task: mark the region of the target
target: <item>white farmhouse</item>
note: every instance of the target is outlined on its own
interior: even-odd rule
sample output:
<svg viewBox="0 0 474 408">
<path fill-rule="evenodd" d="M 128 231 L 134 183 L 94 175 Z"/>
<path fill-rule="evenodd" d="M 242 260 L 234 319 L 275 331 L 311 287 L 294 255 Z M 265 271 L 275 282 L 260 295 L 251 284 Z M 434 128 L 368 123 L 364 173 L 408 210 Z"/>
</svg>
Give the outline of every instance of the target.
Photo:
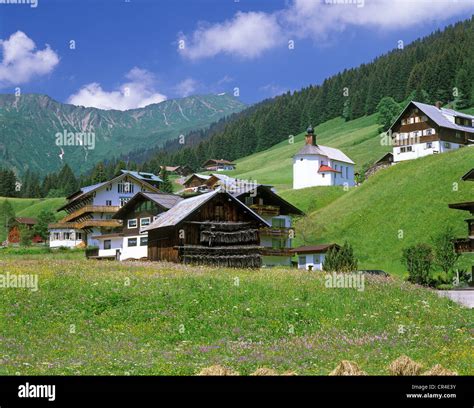
<svg viewBox="0 0 474 408">
<path fill-rule="evenodd" d="M 120 174 L 111 180 L 94 185 L 83 187 L 78 191 L 68 197 L 65 205 L 57 210 L 68 213 L 63 219 L 48 226 L 50 237 L 50 247 L 74 247 L 99 246 L 98 237 L 104 234 L 112 234 L 123 227 L 121 221 L 111 217 L 122 207 L 138 192 L 159 192 L 158 187 L 162 180 L 155 174 L 122 170 Z"/>
<path fill-rule="evenodd" d="M 324 146 L 316 144 L 316 136 L 312 127 L 308 127 L 305 139 L 306 145 L 293 157 L 293 189 L 299 189 L 316 186 L 334 186 L 338 185 L 351 186 L 355 186 L 354 175 L 354 162 L 339 149 Z"/>
<path fill-rule="evenodd" d="M 433 105 L 429 105 L 411 100 L 389 129 L 393 145 L 393 162 L 395 163 L 407 160 L 411 160 L 433 154 L 448 152 L 466 146 L 474 146 L 474 116 L 442 107 L 440 101 Z"/>
</svg>

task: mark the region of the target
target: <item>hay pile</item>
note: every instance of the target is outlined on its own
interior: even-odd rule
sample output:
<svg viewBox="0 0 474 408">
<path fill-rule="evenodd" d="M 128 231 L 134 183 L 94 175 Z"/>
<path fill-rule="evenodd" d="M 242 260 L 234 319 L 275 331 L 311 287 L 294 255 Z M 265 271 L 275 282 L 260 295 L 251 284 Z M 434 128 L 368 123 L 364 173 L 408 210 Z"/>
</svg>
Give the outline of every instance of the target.
<svg viewBox="0 0 474 408">
<path fill-rule="evenodd" d="M 262 368 L 259 368 L 254 372 L 249 375 L 251 376 L 278 376 L 278 373 L 274 370 L 270 368 L 260 367 Z"/>
<path fill-rule="evenodd" d="M 424 373 L 423 374 L 423 375 L 428 376 L 456 376 L 459 374 L 458 373 L 445 368 L 439 364 L 434 365 L 431 369 Z"/>
<path fill-rule="evenodd" d="M 348 361 L 349 360 L 344 360 L 339 363 L 339 364 L 333 371 L 328 374 L 331 376 L 363 376 L 367 375 L 367 373 L 361 370 L 359 366 L 354 362 Z"/>
<path fill-rule="evenodd" d="M 415 376 L 420 374 L 422 367 L 420 364 L 414 361 L 407 356 L 406 355 L 402 355 L 391 363 L 388 368 L 391 375 L 396 376 Z"/>
<path fill-rule="evenodd" d="M 240 375 L 239 373 L 232 370 L 228 368 L 218 365 L 214 365 L 214 366 L 207 367 L 201 370 L 197 375 L 200 376 L 236 376 Z"/>
</svg>

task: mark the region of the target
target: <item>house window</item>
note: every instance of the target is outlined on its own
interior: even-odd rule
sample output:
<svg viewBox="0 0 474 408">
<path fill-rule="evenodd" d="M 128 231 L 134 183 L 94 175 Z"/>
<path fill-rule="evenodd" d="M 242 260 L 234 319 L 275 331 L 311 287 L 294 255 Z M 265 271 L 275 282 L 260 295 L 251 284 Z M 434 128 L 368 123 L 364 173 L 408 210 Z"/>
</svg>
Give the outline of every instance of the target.
<svg viewBox="0 0 474 408">
<path fill-rule="evenodd" d="M 60 233 L 58 232 L 54 232 L 53 235 L 53 240 L 60 240 Z"/>
<path fill-rule="evenodd" d="M 129 182 L 118 183 L 118 193 L 133 193 L 134 191 L 134 184 L 133 184 Z"/>
<path fill-rule="evenodd" d="M 104 250 L 112 249 L 111 248 L 111 240 L 104 240 Z"/>
<path fill-rule="evenodd" d="M 426 122 L 428 120 L 427 116 L 423 115 L 421 118 L 422 123 L 423 122 Z"/>
<path fill-rule="evenodd" d="M 112 185 L 111 184 L 106 187 L 106 191 L 111 191 L 112 189 Z"/>
<path fill-rule="evenodd" d="M 446 149 L 450 149 L 451 147 L 451 143 L 447 142 L 446 143 L 445 141 L 444 146 Z"/>
<path fill-rule="evenodd" d="M 141 237 L 140 240 L 140 246 L 147 246 L 148 242 L 148 237 Z"/>
<path fill-rule="evenodd" d="M 424 130 L 424 135 L 433 135 L 435 133 L 434 129 L 430 129 L 432 128 Z"/>
<path fill-rule="evenodd" d="M 130 199 L 129 197 L 120 197 L 120 207 L 123 207 Z"/>
<path fill-rule="evenodd" d="M 245 197 L 245 204 L 248 206 L 253 205 L 253 201 L 254 197 L 250 196 L 246 196 L 248 197 Z"/>
<path fill-rule="evenodd" d="M 137 239 L 135 238 L 129 238 L 128 241 L 128 247 L 136 247 L 137 245 Z"/>
<path fill-rule="evenodd" d="M 458 132 L 457 130 L 456 134 L 456 138 L 460 139 L 461 137 L 461 132 Z"/>
<path fill-rule="evenodd" d="M 306 263 L 306 256 L 302 255 L 298 257 L 298 261 L 299 265 L 305 265 Z"/>
<path fill-rule="evenodd" d="M 405 153 L 406 151 L 406 147 L 401 147 L 400 149 L 400 153 Z"/>
<path fill-rule="evenodd" d="M 313 255 L 313 257 L 314 263 L 318 264 L 321 263 L 321 259 L 320 255 L 315 255 L 317 254 Z"/>
<path fill-rule="evenodd" d="M 426 142 L 426 149 L 431 149 L 432 147 L 432 142 L 428 142 L 427 144 Z"/>
<path fill-rule="evenodd" d="M 112 206 L 112 201 L 110 200 L 106 200 L 106 206 Z"/>
<path fill-rule="evenodd" d="M 137 226 L 137 219 L 129 219 L 127 223 L 127 227 L 130 229 L 132 228 L 136 228 Z"/>
<path fill-rule="evenodd" d="M 420 121 L 420 117 L 415 117 L 415 123 L 419 123 Z"/>
<path fill-rule="evenodd" d="M 63 239 L 65 240 L 69 240 L 71 236 L 71 233 L 69 232 L 64 232 L 63 235 Z"/>
<path fill-rule="evenodd" d="M 413 150 L 412 146 L 407 146 L 406 148 L 407 152 L 409 152 L 413 151 Z"/>
<path fill-rule="evenodd" d="M 141 218 L 140 221 L 140 225 L 141 227 L 148 226 L 150 223 L 150 217 L 145 217 L 147 218 Z"/>
<path fill-rule="evenodd" d="M 401 121 L 401 125 L 406 125 L 407 124 L 407 120 L 406 119 L 402 119 Z"/>
<path fill-rule="evenodd" d="M 76 240 L 82 240 L 82 233 L 78 232 L 76 232 Z"/>
</svg>

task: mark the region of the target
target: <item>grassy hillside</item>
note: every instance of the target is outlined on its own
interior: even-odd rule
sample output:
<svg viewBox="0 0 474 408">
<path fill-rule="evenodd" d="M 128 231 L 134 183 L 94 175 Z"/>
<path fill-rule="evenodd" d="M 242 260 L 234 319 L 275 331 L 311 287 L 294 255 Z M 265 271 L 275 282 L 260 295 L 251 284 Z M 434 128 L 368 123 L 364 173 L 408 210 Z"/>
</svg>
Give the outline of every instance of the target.
<svg viewBox="0 0 474 408">
<path fill-rule="evenodd" d="M 159 263 L 125 263 L 64 259 L 55 253 L 54 259 L 23 256 L 4 258 L 0 250 L 1 264 L 11 273 L 38 273 L 39 291 L 4 289 L 0 298 L 0 310 L 8 311 L 8 319 L 0 319 L 1 375 L 110 375 L 194 375 L 204 367 L 220 364 L 247 375 L 260 367 L 270 367 L 280 373 L 290 370 L 302 375 L 327 375 L 342 359 L 354 360 L 369 375 L 387 375 L 389 363 L 404 353 L 421 363 L 425 371 L 438 363 L 463 375 L 473 375 L 472 351 L 469 335 L 471 312 L 429 290 L 394 279 L 366 277 L 364 290 L 327 288 L 322 274 L 286 269 L 256 270 L 199 268 Z M 400 334 L 399 325 L 403 325 L 407 330 Z"/>
<path fill-rule="evenodd" d="M 347 122 L 340 118 L 333 119 L 315 128 L 318 143 L 341 149 L 356 163 L 356 169 L 360 169 L 365 163 L 371 163 L 381 157 L 385 152 L 390 151 L 390 147 L 381 146 L 376 119 L 376 115 L 365 117 Z M 256 179 L 258 183 L 273 184 L 278 190 L 285 190 L 291 188 L 293 175 L 292 166 L 292 156 L 304 146 L 304 132 L 294 137 L 294 144 L 287 141 L 282 142 L 265 151 L 257 153 L 238 160 L 236 170 L 225 174 L 244 179 Z"/>
<path fill-rule="evenodd" d="M 50 198 L 40 199 L 18 198 L 8 198 L 0 197 L 0 204 L 5 200 L 10 202 L 14 210 L 17 217 L 37 217 L 42 210 L 50 210 L 55 216 L 58 219 L 63 217 L 65 213 L 56 213 L 57 208 L 61 207 L 65 202 L 65 198 Z M 0 241 L 5 240 L 6 235 L 6 231 L 0 229 Z"/>
<path fill-rule="evenodd" d="M 428 242 L 432 236 L 442 231 L 447 224 L 453 226 L 461 238 L 468 232 L 465 221 L 469 214 L 465 212 L 448 208 L 449 203 L 466 201 L 474 199 L 474 183 L 461 181 L 460 177 L 473 167 L 474 159 L 474 148 L 465 148 L 460 150 L 401 163 L 380 171 L 360 186 L 343 193 L 336 199 L 310 214 L 313 230 L 312 236 L 314 243 L 348 241 L 352 243 L 363 267 L 380 268 L 397 273 L 405 273 L 400 261 L 402 248 L 418 242 Z M 284 192 L 285 198 L 304 209 L 311 200 L 325 202 L 329 193 L 318 198 L 318 191 L 313 189 Z M 474 258 L 464 257 L 464 266 L 472 265 Z M 400 231 L 404 236 L 399 238 Z"/>
</svg>

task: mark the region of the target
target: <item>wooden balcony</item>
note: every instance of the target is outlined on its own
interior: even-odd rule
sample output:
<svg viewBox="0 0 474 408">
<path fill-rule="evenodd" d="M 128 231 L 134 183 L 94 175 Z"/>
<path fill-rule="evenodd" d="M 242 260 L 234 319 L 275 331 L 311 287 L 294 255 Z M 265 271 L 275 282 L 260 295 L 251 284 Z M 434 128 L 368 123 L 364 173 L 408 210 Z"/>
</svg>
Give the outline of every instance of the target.
<svg viewBox="0 0 474 408">
<path fill-rule="evenodd" d="M 275 216 L 280 214 L 280 207 L 278 206 L 265 205 L 253 204 L 254 205 L 250 205 L 250 208 L 258 214 L 262 216 L 265 215 L 271 216 Z"/>
<path fill-rule="evenodd" d="M 261 255 L 264 256 L 291 256 L 295 255 L 291 252 L 291 248 L 278 248 L 264 247 L 261 251 Z"/>
<path fill-rule="evenodd" d="M 474 239 L 467 238 L 464 238 L 460 239 L 456 239 L 454 242 L 455 249 L 457 253 L 474 253 Z"/>
<path fill-rule="evenodd" d="M 99 220 L 89 219 L 85 220 L 76 222 L 64 222 L 52 223 L 48 225 L 48 228 L 53 229 L 53 228 L 64 229 L 81 229 L 93 227 L 98 227 L 115 228 L 123 226 L 120 220 L 109 219 L 111 220 Z"/>
<path fill-rule="evenodd" d="M 67 222 L 72 221 L 77 218 L 85 214 L 90 213 L 113 213 L 117 212 L 120 208 L 119 206 L 104 206 L 86 205 L 72 212 L 62 219 L 61 222 Z"/>
<path fill-rule="evenodd" d="M 270 228 L 263 228 L 259 230 L 261 236 L 266 236 L 279 237 L 294 238 L 294 229 L 292 228 L 280 227 L 272 227 Z"/>
</svg>

